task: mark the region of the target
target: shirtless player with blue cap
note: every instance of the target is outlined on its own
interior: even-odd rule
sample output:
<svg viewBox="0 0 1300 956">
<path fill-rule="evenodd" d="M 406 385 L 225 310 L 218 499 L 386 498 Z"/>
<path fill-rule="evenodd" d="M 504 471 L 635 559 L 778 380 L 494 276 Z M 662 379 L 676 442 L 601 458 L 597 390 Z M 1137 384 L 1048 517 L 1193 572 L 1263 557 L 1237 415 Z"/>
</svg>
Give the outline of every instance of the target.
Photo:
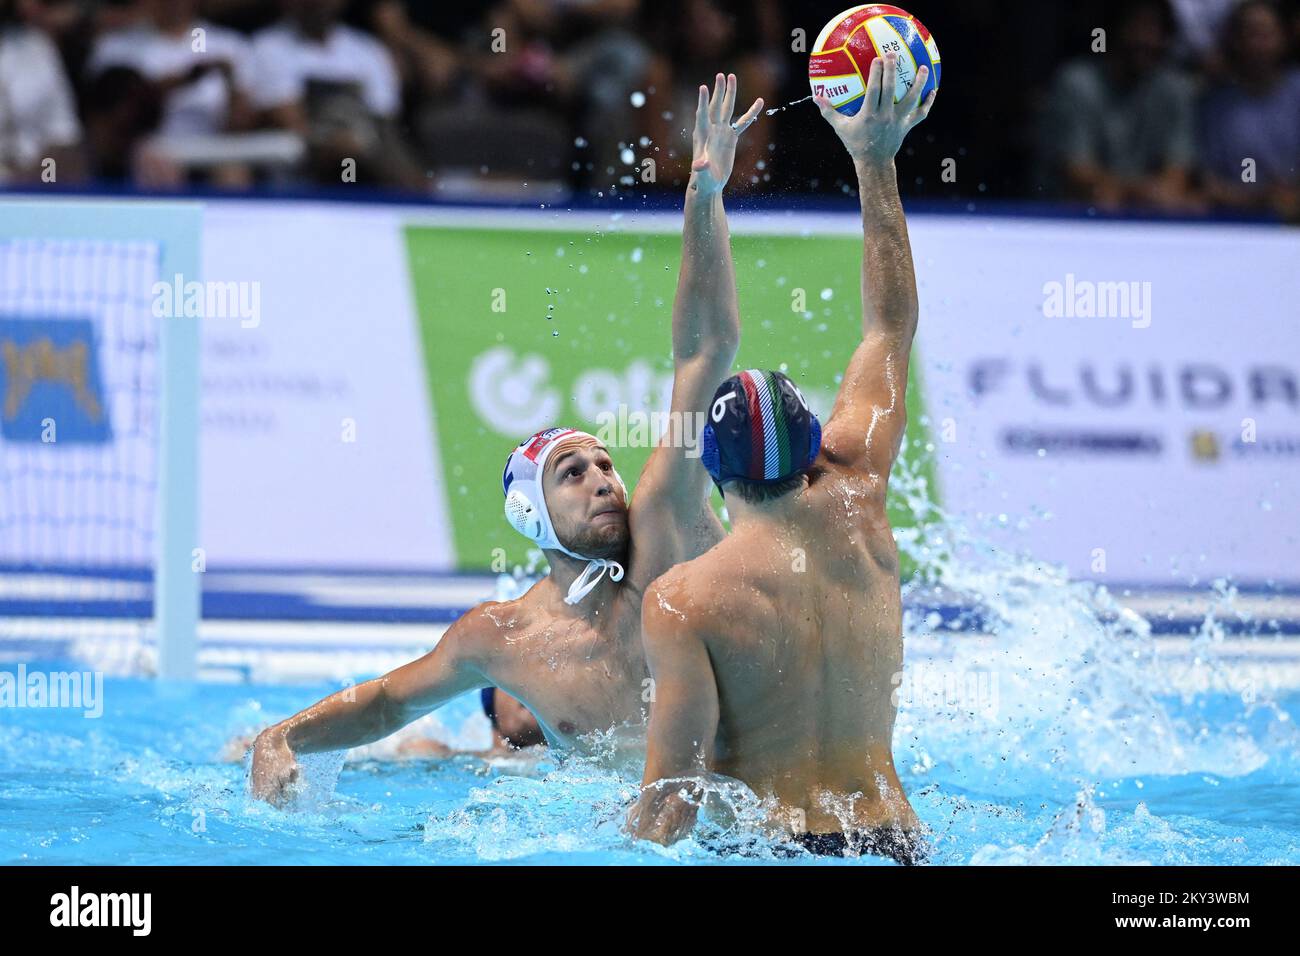
<svg viewBox="0 0 1300 956">
<path fill-rule="evenodd" d="M 878 854 L 914 864 L 926 855 L 919 825 L 894 768 L 892 753 L 896 679 L 903 665 L 899 563 L 886 512 L 886 482 L 904 436 L 909 355 L 918 317 L 918 301 L 908 236 L 893 161 L 907 131 L 926 117 L 934 98 L 921 102 L 925 66 L 899 104 L 894 102 L 895 54 L 873 59 L 863 105 L 853 118 L 840 114 L 822 97 L 816 102 L 856 163 L 864 231 L 862 340 L 849 362 L 825 431 L 795 385 L 779 372 L 746 370 L 717 388 L 703 439 L 702 463 L 727 498 L 732 532 L 704 555 L 675 567 L 652 584 L 643 603 L 643 638 L 656 693 L 649 724 L 643 790 L 627 821 L 634 835 L 667 844 L 680 839 L 692 829 L 711 774 L 742 780 L 770 809 L 779 846 L 826 855 Z"/>
<path fill-rule="evenodd" d="M 729 372 L 739 341 L 735 280 L 721 191 L 731 173 L 738 139 L 763 107 L 761 99 L 733 123 L 737 78 L 718 74 L 712 94 L 701 86 L 693 135 L 693 163 L 684 212 L 682 264 L 672 318 L 674 366 L 670 426 L 644 467 L 632 501 L 605 445 L 585 432 L 556 426 L 529 437 L 510 454 L 503 474 L 506 520 L 545 552 L 551 572 L 516 601 L 479 604 L 451 625 L 430 654 L 383 676 L 331 696 L 260 733 L 254 745 L 250 786 L 255 797 L 281 805 L 292 797 L 299 776 L 297 755 L 352 748 L 379 740 L 457 696 L 490 686 L 500 688 L 525 705 L 553 747 L 582 747 L 586 735 L 628 725 L 643 727 L 648 698 L 648 676 L 640 633 L 642 595 L 650 582 L 675 564 L 701 554 L 722 538 L 722 528 L 709 504 L 709 478 L 688 453 L 684 423 L 705 414 L 714 385 Z"/>
</svg>

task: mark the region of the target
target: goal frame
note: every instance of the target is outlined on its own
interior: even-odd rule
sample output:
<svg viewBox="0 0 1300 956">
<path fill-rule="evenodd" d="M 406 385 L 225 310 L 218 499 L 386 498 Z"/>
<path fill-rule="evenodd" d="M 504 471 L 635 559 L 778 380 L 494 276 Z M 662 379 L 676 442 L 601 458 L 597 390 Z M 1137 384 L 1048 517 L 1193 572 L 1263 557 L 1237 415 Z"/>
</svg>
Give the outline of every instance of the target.
<svg viewBox="0 0 1300 956">
<path fill-rule="evenodd" d="M 198 677 L 198 627 L 201 614 L 201 576 L 194 567 L 194 549 L 199 547 L 200 318 L 176 316 L 161 319 L 159 334 L 157 489 L 155 508 L 152 635 L 156 644 L 159 679 L 186 682 Z M 105 201 L 91 198 L 0 199 L 0 239 L 78 239 L 157 242 L 160 252 L 159 279 L 169 282 L 179 274 L 187 281 L 201 281 L 201 238 L 203 211 L 202 203 L 141 200 Z"/>
</svg>

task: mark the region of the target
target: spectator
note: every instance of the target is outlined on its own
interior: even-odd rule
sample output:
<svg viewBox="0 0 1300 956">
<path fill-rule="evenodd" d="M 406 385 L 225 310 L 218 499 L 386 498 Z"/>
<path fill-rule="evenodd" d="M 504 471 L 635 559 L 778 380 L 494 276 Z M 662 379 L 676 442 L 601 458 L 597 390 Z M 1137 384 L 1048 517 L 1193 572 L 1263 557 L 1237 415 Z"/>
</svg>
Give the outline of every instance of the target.
<svg viewBox="0 0 1300 956">
<path fill-rule="evenodd" d="M 637 29 L 640 0 L 504 0 L 482 18 L 461 58 L 467 75 L 463 93 L 464 103 L 491 104 L 491 122 L 448 105 L 428 112 L 421 120 L 422 137 L 435 162 L 442 167 L 486 166 L 492 173 L 555 182 L 565 177 L 570 156 L 576 148 L 580 171 L 590 172 L 601 189 L 634 170 L 620 158 L 624 148 L 637 139 L 637 107 L 630 98 L 643 84 L 650 54 Z M 483 160 L 473 161 L 472 152 L 480 149 Z"/>
<path fill-rule="evenodd" d="M 285 18 L 255 35 L 254 46 L 256 69 L 254 100 L 272 126 L 303 134 L 309 146 L 312 170 L 318 181 L 340 183 L 354 160 L 357 181 L 414 189 L 424 188 L 424 176 L 413 160 L 395 125 L 401 108 L 399 75 L 390 54 L 378 40 L 339 21 L 346 0 L 281 0 Z"/>
<path fill-rule="evenodd" d="M 1222 47 L 1223 27 L 1237 0 L 1171 0 L 1177 26 L 1175 49 L 1179 59 L 1186 66 L 1213 76 L 1219 76 L 1226 67 Z"/>
<path fill-rule="evenodd" d="M 157 129 L 161 114 L 158 87 L 135 70 L 125 67 L 109 67 L 99 73 L 87 84 L 83 96 L 83 112 L 92 170 L 95 176 L 105 179 L 126 180 L 133 178 L 133 165 L 138 144 Z"/>
<path fill-rule="evenodd" d="M 405 87 L 417 102 L 451 94 L 454 80 L 461 67 L 461 55 L 454 41 L 439 34 L 433 27 L 464 26 L 473 11 L 450 11 L 445 8 L 435 11 L 428 4 L 406 0 L 353 0 L 352 21 L 375 33 L 387 46 L 397 65 Z"/>
<path fill-rule="evenodd" d="M 736 72 L 742 102 L 735 104 L 738 116 L 759 96 L 773 108 L 782 82 L 782 58 L 775 42 L 780 33 L 779 12 L 769 0 L 753 3 L 730 0 L 680 0 L 664 8 L 648 84 L 654 90 L 644 117 L 647 134 L 659 150 L 655 155 L 660 179 L 667 186 L 684 184 L 690 172 L 692 127 L 700 84 L 712 88 L 716 72 Z M 740 192 L 762 180 L 773 157 L 763 135 L 741 138 L 731 189 Z"/>
<path fill-rule="evenodd" d="M 1169 64 L 1167 55 L 1176 24 L 1167 0 L 1131 0 L 1121 5 L 1109 25 L 1110 47 L 1064 65 L 1056 77 L 1048 100 L 1041 144 L 1041 166 L 1049 188 L 1068 198 L 1080 199 L 1104 210 L 1117 210 L 1129 205 L 1171 212 L 1194 212 L 1198 205 L 1191 188 L 1191 174 L 1195 164 L 1195 89 L 1193 83 Z"/>
<path fill-rule="evenodd" d="M 635 170 L 625 162 L 624 146 L 635 142 L 640 108 L 632 103 L 632 93 L 643 92 L 650 52 L 638 31 L 640 0 L 590 0 L 584 4 L 561 0 L 513 0 L 510 4 L 531 34 L 555 50 L 551 89 L 576 122 L 589 144 L 587 154 L 594 164 L 595 184 L 603 187 Z M 500 57 L 488 61 L 500 65 Z"/>
<path fill-rule="evenodd" d="M 240 34 L 198 18 L 198 0 L 146 0 L 143 20 L 133 26 L 105 33 L 94 46 L 88 69 L 92 78 L 110 67 L 124 67 L 139 74 L 156 85 L 163 111 L 158 132 L 164 137 L 192 137 L 244 130 L 254 125 L 248 93 L 252 85 L 251 47 Z M 168 161 L 161 151 L 148 147 L 136 158 L 149 186 L 181 186 L 187 176 L 184 170 Z M 250 186 L 252 176 L 246 165 L 231 163 L 214 167 L 210 174 L 213 181 L 226 186 Z"/>
<path fill-rule="evenodd" d="M 84 0 L 11 0 L 21 22 L 44 33 L 59 49 L 66 75 L 75 81 L 83 76 L 90 44 L 95 34 L 96 17 Z"/>
<path fill-rule="evenodd" d="M 0 0 L 0 182 L 69 182 L 80 178 L 83 168 L 80 148 L 83 134 L 77 116 L 73 92 L 55 44 L 43 31 L 27 23 L 12 0 Z"/>
<path fill-rule="evenodd" d="M 1269 210 L 1287 219 L 1300 218 L 1300 173 L 1300 69 L 1287 65 L 1288 46 L 1284 20 L 1278 8 L 1265 0 L 1245 0 L 1234 9 L 1227 23 L 1228 74 L 1225 83 L 1215 85 L 1204 100 L 1202 114 L 1205 187 L 1210 200 L 1221 207 L 1249 210 Z"/>
<path fill-rule="evenodd" d="M 197 18 L 198 0 L 146 0 L 147 19 L 133 27 L 104 34 L 94 46 L 89 66 L 91 76 L 113 65 L 130 68 L 161 86 L 163 111 L 160 129 L 165 134 L 209 134 L 252 127 L 252 114 L 247 95 L 252 85 L 252 61 L 250 44 L 238 33 Z"/>
</svg>

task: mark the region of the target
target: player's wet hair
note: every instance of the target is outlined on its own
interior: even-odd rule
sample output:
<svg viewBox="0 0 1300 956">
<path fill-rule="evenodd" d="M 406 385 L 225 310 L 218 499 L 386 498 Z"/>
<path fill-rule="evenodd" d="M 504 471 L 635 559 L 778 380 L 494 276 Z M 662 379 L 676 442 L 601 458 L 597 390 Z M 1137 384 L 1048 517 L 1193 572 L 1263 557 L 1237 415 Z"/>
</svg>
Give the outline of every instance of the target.
<svg viewBox="0 0 1300 956">
<path fill-rule="evenodd" d="M 799 473 L 782 481 L 773 483 L 759 483 L 740 480 L 733 480 L 726 483 L 726 492 L 733 494 L 750 504 L 757 504 L 778 499 L 803 486 L 803 474 Z"/>
</svg>

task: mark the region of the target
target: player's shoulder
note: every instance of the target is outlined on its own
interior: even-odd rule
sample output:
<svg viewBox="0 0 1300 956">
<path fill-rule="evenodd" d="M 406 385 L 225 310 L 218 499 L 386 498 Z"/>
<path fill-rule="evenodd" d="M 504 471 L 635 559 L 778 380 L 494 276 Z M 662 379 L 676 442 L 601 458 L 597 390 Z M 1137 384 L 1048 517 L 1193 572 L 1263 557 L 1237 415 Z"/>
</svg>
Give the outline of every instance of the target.
<svg viewBox="0 0 1300 956">
<path fill-rule="evenodd" d="M 642 607 L 643 636 L 656 635 L 663 639 L 694 637 L 716 639 L 725 636 L 737 619 L 751 611 L 753 593 L 731 577 L 727 569 L 736 565 L 727 557 L 731 540 L 725 539 L 703 555 L 675 566 L 651 583 L 644 595 Z"/>
<path fill-rule="evenodd" d="M 676 633 L 688 629 L 692 622 L 700 620 L 708 610 L 708 604 L 704 602 L 698 580 L 706 564 L 705 555 L 674 566 L 651 582 L 644 593 L 642 607 L 643 624 L 654 627 L 656 633 Z"/>
<path fill-rule="evenodd" d="M 808 487 L 805 493 L 810 512 L 824 516 L 829 515 L 836 523 L 843 523 L 850 514 L 869 513 L 884 508 L 887 493 L 889 472 L 892 468 L 892 460 L 887 467 L 873 467 L 871 460 L 853 459 L 832 448 L 824 447 L 808 473 Z"/>
<path fill-rule="evenodd" d="M 518 599 L 503 601 L 486 601 L 474 606 L 464 613 L 448 630 L 442 641 L 451 641 L 451 647 L 457 655 L 472 658 L 488 656 L 500 652 L 503 646 L 508 646 L 515 635 L 520 635 L 527 628 L 530 617 L 526 595 Z"/>
</svg>

